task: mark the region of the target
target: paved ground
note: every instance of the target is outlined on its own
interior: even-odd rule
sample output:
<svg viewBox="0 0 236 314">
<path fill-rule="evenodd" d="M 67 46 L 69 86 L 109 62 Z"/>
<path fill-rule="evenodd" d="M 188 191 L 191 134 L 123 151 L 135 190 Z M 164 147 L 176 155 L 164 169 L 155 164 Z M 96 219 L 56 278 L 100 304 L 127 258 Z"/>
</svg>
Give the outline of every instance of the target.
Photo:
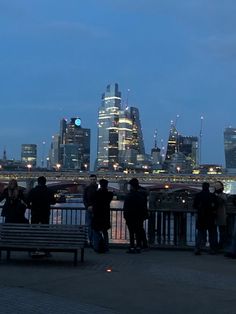
<svg viewBox="0 0 236 314">
<path fill-rule="evenodd" d="M 84 264 L 79 263 L 77 267 L 73 267 L 73 255 L 56 253 L 49 259 L 44 258 L 33 260 L 25 253 L 12 253 L 12 259 L 10 263 L 6 263 L 4 254 L 0 266 L 0 298 L 1 314 L 24 314 L 33 313 L 41 314 L 50 313 L 62 314 L 87 313 L 91 314 L 133 313 L 137 314 L 146 313 L 174 314 L 178 313 L 205 314 L 236 314 L 236 260 L 225 259 L 222 255 L 213 256 L 206 254 L 195 257 L 191 251 L 173 251 L 153 250 L 134 255 L 126 254 L 124 249 L 112 249 L 109 254 L 101 255 L 94 253 L 90 248 L 85 251 L 85 260 Z M 111 268 L 111 272 L 106 271 Z"/>
</svg>

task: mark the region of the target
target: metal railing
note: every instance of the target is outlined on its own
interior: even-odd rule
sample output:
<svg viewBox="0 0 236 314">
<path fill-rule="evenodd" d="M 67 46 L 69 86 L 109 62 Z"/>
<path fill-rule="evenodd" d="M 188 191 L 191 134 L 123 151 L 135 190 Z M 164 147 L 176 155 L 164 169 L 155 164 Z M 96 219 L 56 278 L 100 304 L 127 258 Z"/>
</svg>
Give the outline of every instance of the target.
<svg viewBox="0 0 236 314">
<path fill-rule="evenodd" d="M 185 248 L 192 248 L 195 244 L 195 211 L 187 209 L 168 209 L 153 209 L 149 210 L 149 218 L 144 223 L 144 228 L 145 228 L 149 243 L 153 247 Z M 85 208 L 82 206 L 57 206 L 55 205 L 51 207 L 50 223 L 55 224 L 76 224 L 81 225 L 85 224 Z M 111 228 L 109 231 L 110 242 L 113 244 L 127 244 L 129 240 L 129 235 L 125 221 L 123 217 L 123 210 L 120 208 L 111 208 Z M 232 235 L 236 213 L 231 211 L 227 215 L 228 238 Z M 27 209 L 26 214 L 26 218 L 30 219 L 30 210 Z M 4 222 L 4 218 L 0 217 L 0 222 Z"/>
</svg>

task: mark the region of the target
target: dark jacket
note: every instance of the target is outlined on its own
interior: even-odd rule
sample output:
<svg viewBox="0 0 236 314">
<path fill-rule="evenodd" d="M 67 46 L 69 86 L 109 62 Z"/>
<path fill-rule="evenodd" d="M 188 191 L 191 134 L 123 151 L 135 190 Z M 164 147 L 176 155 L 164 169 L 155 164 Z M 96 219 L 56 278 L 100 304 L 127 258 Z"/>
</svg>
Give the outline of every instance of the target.
<svg viewBox="0 0 236 314">
<path fill-rule="evenodd" d="M 212 193 L 208 191 L 202 191 L 198 193 L 197 193 L 194 199 L 193 206 L 193 208 L 197 210 L 197 219 L 196 226 L 198 229 L 201 228 L 206 228 L 206 229 L 211 227 L 214 226 L 215 222 L 217 205 L 217 200 L 216 196 Z"/>
<path fill-rule="evenodd" d="M 50 205 L 55 204 L 56 202 L 53 191 L 49 189 L 46 185 L 38 185 L 29 192 L 27 201 L 28 205 L 31 210 L 32 213 L 45 213 L 45 214 L 50 212 Z"/>
<path fill-rule="evenodd" d="M 93 206 L 98 185 L 96 184 L 91 184 L 86 187 L 85 187 L 83 195 L 83 201 L 86 209 L 88 209 L 89 206 Z"/>
<path fill-rule="evenodd" d="M 124 217 L 127 223 L 128 222 L 141 221 L 145 220 L 148 216 L 147 205 L 147 198 L 146 194 L 141 191 L 132 190 L 126 195 L 123 208 L 124 210 Z"/>
<path fill-rule="evenodd" d="M 22 189 L 19 189 L 18 197 L 14 198 L 9 196 L 8 188 L 5 188 L 1 195 L 0 196 L 0 202 L 5 199 L 5 202 L 3 206 L 1 216 L 5 217 L 5 221 L 11 223 L 23 223 L 28 222 L 24 215 L 25 215 L 26 207 L 25 202 L 26 200 Z"/>
<path fill-rule="evenodd" d="M 94 197 L 93 211 L 92 222 L 92 227 L 93 229 L 98 231 L 107 230 L 110 228 L 110 204 L 113 197 L 113 193 L 105 189 L 100 188 L 95 194 Z"/>
</svg>

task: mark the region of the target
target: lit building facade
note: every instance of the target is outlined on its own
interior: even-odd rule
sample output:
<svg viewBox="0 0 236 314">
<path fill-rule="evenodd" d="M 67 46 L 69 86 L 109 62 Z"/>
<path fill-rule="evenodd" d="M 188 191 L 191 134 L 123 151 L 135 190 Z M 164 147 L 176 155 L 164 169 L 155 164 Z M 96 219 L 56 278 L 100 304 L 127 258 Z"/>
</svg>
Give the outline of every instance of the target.
<svg viewBox="0 0 236 314">
<path fill-rule="evenodd" d="M 98 120 L 98 139 L 97 162 L 97 170 L 106 170 L 113 171 L 131 168 L 133 169 L 137 164 L 137 156 L 141 155 L 145 156 L 144 142 L 139 114 L 139 110 L 135 107 L 128 107 L 127 105 L 125 109 L 121 109 L 121 92 L 119 91 L 118 84 L 111 85 L 108 85 L 106 91 L 102 96 L 102 103 L 99 109 Z"/>
<path fill-rule="evenodd" d="M 164 168 L 167 172 L 176 173 L 182 172 L 183 173 L 191 173 L 194 168 L 198 165 L 198 137 L 194 136 L 184 136 L 178 133 L 178 132 L 172 120 L 167 146 L 166 156 L 164 164 Z"/>
<path fill-rule="evenodd" d="M 224 145 L 225 159 L 225 163 L 226 171 L 230 173 L 236 173 L 236 128 L 226 128 L 224 132 Z"/>
<path fill-rule="evenodd" d="M 102 100 L 98 115 L 98 130 L 97 153 L 97 169 L 112 170 L 118 165 L 119 161 L 119 149 L 118 145 L 119 141 L 119 113 L 121 109 L 121 93 L 117 83 L 110 85 L 108 85 L 104 94 L 102 94 Z"/>
<path fill-rule="evenodd" d="M 36 167 L 37 161 L 37 145 L 35 144 L 22 144 L 21 147 L 21 162 L 26 165 L 29 165 L 33 167 Z"/>
<path fill-rule="evenodd" d="M 119 165 L 123 168 L 130 168 L 134 167 L 137 163 L 137 155 L 145 155 L 144 143 L 140 119 L 139 116 L 139 112 L 138 108 L 134 107 L 126 107 L 126 109 L 120 111 L 119 120 Z"/>
<path fill-rule="evenodd" d="M 60 120 L 60 130 L 58 135 L 53 136 L 53 140 L 51 144 L 50 157 L 50 167 L 58 169 L 60 168 L 66 170 L 75 170 L 86 171 L 90 169 L 90 129 L 84 128 L 81 127 L 81 118 L 72 118 L 69 122 L 65 119 Z"/>
</svg>

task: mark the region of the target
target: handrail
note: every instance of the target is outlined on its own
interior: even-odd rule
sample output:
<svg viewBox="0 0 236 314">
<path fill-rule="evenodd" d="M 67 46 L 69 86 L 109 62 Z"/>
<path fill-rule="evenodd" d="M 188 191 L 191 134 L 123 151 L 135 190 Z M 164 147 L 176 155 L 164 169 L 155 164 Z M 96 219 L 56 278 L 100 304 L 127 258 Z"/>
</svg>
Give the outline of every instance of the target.
<svg viewBox="0 0 236 314">
<path fill-rule="evenodd" d="M 144 225 L 150 245 L 154 247 L 185 248 L 192 248 L 195 244 L 195 223 L 196 219 L 195 210 L 175 208 L 165 208 L 149 209 L 149 218 L 144 223 Z M 56 204 L 51 207 L 50 223 L 57 224 L 85 224 L 85 209 L 83 205 L 77 204 L 69 207 L 61 204 Z M 113 244 L 127 244 L 129 240 L 127 227 L 123 215 L 123 209 L 115 207 L 111 209 L 111 228 L 109 231 L 110 242 Z M 235 209 L 234 211 L 228 211 L 227 220 L 227 229 L 228 237 L 232 236 L 236 214 Z M 30 219 L 30 210 L 26 210 L 26 217 Z M 3 217 L 1 217 L 0 222 L 3 222 Z"/>
</svg>

